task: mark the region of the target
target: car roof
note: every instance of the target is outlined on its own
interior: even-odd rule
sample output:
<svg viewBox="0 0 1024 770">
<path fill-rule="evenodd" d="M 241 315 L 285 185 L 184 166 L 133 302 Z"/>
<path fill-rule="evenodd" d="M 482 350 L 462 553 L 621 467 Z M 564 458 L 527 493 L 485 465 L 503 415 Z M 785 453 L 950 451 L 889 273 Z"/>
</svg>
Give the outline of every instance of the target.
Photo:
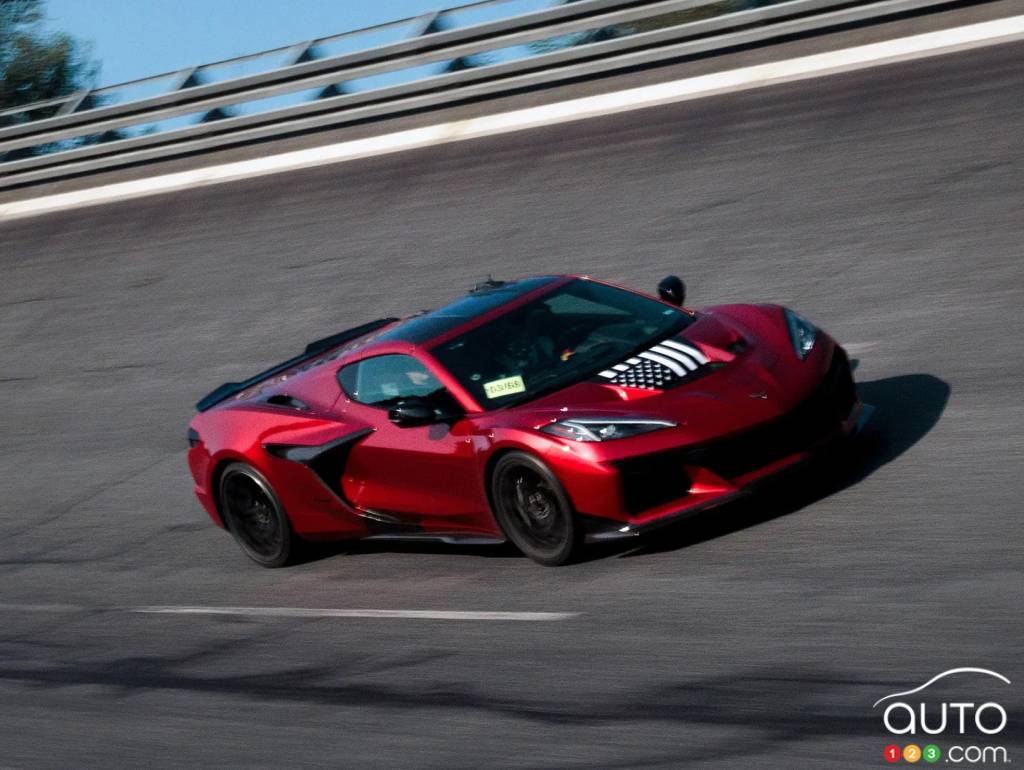
<svg viewBox="0 0 1024 770">
<path fill-rule="evenodd" d="M 371 339 L 376 343 L 394 342 L 398 341 L 423 346 L 460 329 L 485 316 L 502 315 L 498 310 L 507 305 L 516 305 L 518 300 L 542 289 L 549 288 L 570 279 L 566 276 L 549 275 L 532 277 L 511 281 L 497 281 L 489 279 L 465 295 L 442 307 L 413 316 L 399 322 Z"/>
<path fill-rule="evenodd" d="M 304 353 L 240 383 L 226 383 L 202 399 L 197 406 L 202 412 L 224 402 L 231 404 L 252 399 L 263 392 L 292 391 L 311 380 L 319 381 L 327 365 L 336 361 L 346 364 L 371 356 L 398 352 L 409 353 L 408 347 L 431 347 L 528 301 L 532 296 L 545 294 L 548 290 L 573 280 L 576 276 L 546 275 L 507 281 L 488 280 L 449 304 L 402 320 L 386 318 L 311 343 Z M 351 338 L 335 346 L 328 344 L 338 337 Z M 365 333 L 352 335 L 365 329 Z"/>
</svg>

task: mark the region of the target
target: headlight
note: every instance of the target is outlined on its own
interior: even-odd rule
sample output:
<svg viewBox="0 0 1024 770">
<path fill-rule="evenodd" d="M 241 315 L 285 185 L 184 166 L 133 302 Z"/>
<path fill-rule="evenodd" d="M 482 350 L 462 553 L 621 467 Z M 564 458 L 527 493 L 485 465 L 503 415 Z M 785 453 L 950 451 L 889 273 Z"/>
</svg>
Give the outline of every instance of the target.
<svg viewBox="0 0 1024 770">
<path fill-rule="evenodd" d="M 793 348 L 799 358 L 803 361 L 813 348 L 816 340 L 817 330 L 808 320 L 791 310 L 785 308 L 784 312 Z"/>
<path fill-rule="evenodd" d="M 556 421 L 543 426 L 539 429 L 547 433 L 571 440 L 589 442 L 597 442 L 630 437 L 670 427 L 677 427 L 676 423 L 668 420 L 637 418 L 610 419 L 606 418 L 571 418 Z"/>
</svg>

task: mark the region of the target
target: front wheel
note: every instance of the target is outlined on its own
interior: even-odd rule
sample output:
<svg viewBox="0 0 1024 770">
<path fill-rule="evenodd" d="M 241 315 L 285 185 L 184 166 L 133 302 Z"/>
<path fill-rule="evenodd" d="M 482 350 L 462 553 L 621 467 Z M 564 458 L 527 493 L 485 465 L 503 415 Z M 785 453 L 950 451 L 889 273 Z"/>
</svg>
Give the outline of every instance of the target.
<svg viewBox="0 0 1024 770">
<path fill-rule="evenodd" d="M 266 479 L 255 469 L 243 463 L 233 463 L 225 469 L 220 479 L 219 492 L 221 511 L 229 530 L 245 554 L 262 566 L 271 568 L 285 566 L 293 558 L 296 539 L 284 510 Z"/>
<path fill-rule="evenodd" d="M 537 562 L 549 566 L 564 565 L 577 554 L 582 538 L 567 495 L 552 471 L 540 460 L 524 452 L 510 452 L 500 458 L 493 469 L 491 490 L 495 516 L 506 536 L 527 556 Z"/>
</svg>

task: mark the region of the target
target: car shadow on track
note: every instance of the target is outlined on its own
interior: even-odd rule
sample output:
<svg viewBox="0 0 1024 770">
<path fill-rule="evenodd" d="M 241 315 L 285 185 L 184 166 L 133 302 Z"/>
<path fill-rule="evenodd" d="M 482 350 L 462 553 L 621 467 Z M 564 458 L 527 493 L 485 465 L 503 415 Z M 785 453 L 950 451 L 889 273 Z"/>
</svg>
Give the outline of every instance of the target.
<svg viewBox="0 0 1024 770">
<path fill-rule="evenodd" d="M 875 407 L 876 412 L 861 434 L 828 456 L 816 460 L 767 484 L 754 495 L 685 521 L 659 532 L 656 540 L 648 539 L 640 544 L 610 545 L 587 555 L 591 559 L 615 555 L 634 556 L 683 548 L 732 533 L 794 512 L 859 483 L 879 468 L 899 457 L 925 436 L 938 422 L 949 400 L 951 388 L 945 381 L 929 374 L 911 374 L 858 383 L 858 390 L 862 401 Z"/>
<path fill-rule="evenodd" d="M 449 554 L 458 557 L 473 557 L 495 559 L 519 559 L 524 558 L 512 545 L 505 543 L 470 545 L 425 539 L 421 540 L 412 539 L 406 540 L 396 540 L 319 542 L 306 544 L 305 549 L 295 564 L 302 564 L 338 556 L 346 557 L 386 553 L 391 554 L 418 554 L 441 555 Z"/>
</svg>

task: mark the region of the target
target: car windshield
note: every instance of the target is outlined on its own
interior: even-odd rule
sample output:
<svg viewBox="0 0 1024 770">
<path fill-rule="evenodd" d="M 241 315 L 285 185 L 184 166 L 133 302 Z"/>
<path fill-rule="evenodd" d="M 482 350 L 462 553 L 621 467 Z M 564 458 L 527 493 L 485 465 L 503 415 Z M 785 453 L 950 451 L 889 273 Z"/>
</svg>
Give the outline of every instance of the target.
<svg viewBox="0 0 1024 770">
<path fill-rule="evenodd" d="M 488 410 L 525 402 L 587 378 L 656 342 L 678 332 L 693 320 L 688 313 L 634 293 L 583 279 L 576 279 L 551 292 L 439 345 L 432 352 L 479 404 Z"/>
</svg>

